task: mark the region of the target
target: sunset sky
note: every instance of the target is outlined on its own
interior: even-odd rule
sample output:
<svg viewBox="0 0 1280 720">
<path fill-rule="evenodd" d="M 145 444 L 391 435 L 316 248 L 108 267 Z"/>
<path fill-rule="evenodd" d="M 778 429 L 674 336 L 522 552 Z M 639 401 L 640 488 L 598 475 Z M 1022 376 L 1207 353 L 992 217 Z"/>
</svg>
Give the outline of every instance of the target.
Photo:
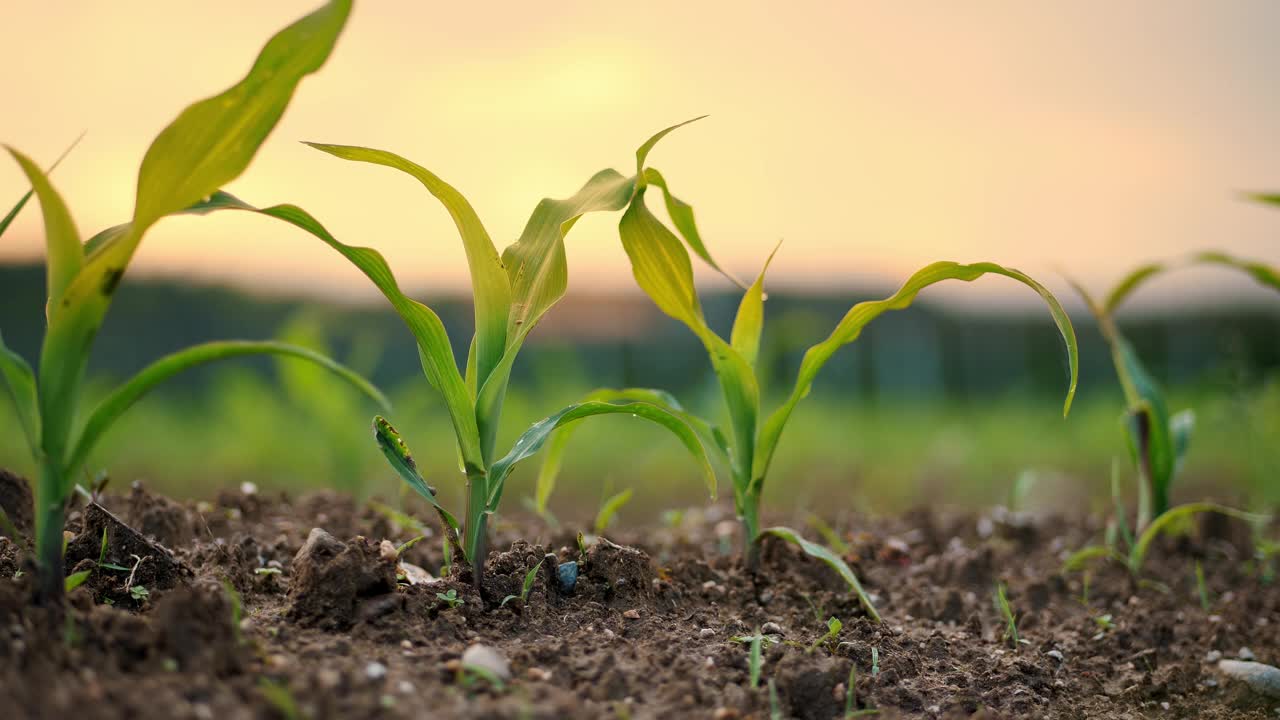
<svg viewBox="0 0 1280 720">
<path fill-rule="evenodd" d="M 1280 2 L 849 2 L 444 3 L 364 1 L 357 8 L 328 66 L 304 82 L 290 109 L 245 176 L 227 189 L 256 204 L 293 202 L 310 210 L 341 239 L 382 249 L 405 284 L 421 292 L 462 290 L 467 280 L 461 247 L 446 213 L 415 181 L 390 169 L 342 162 L 297 143 L 304 139 L 392 149 L 432 169 L 470 197 L 500 249 L 515 239 L 539 197 L 569 195 L 597 169 L 632 167 L 634 148 L 656 129 L 700 114 L 712 116 L 667 138 L 650 157 L 679 195 L 694 205 L 711 248 L 737 274 L 751 277 L 779 238 L 785 242 L 771 269 L 773 286 L 834 288 L 871 279 L 891 286 L 923 263 L 938 259 L 999 261 L 1045 277 L 1051 288 L 1066 290 L 1058 272 L 1070 272 L 1100 291 L 1131 265 L 1209 246 L 1280 263 L 1280 213 L 1241 201 L 1242 190 L 1280 188 L 1280 98 L 1273 75 L 1280 64 Z M 0 138 L 47 164 L 83 129 L 89 134 L 54 176 L 85 236 L 130 217 L 137 165 L 152 137 L 186 105 L 236 82 L 269 35 L 317 4 L 310 1 L 10 3 L 0 28 L 0 67 L 6 68 Z M 261 217 L 228 215 L 166 221 L 147 237 L 131 272 L 194 275 L 267 289 L 364 298 L 370 289 L 355 269 L 312 238 Z M 632 286 L 613 216 L 594 216 L 579 224 L 569 237 L 570 292 Z M 1164 280 L 1152 297 L 1232 292 L 1239 280 L 1203 269 Z M 43 251 L 34 203 L 0 244 L 0 261 L 32 259 Z M 991 280 L 960 294 L 978 302 L 1033 301 L 1010 283 Z M 0 201 L 7 206 L 26 189 L 15 163 L 0 161 Z"/>
</svg>

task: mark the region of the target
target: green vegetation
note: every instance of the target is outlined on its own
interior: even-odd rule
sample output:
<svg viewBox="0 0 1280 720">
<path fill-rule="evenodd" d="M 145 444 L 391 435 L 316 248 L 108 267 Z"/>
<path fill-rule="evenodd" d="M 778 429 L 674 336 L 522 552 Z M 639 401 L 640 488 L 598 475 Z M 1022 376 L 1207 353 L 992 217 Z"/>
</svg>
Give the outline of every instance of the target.
<svg viewBox="0 0 1280 720">
<path fill-rule="evenodd" d="M 300 80 L 324 64 L 350 12 L 350 2 L 333 2 L 281 31 L 267 43 L 247 77 L 226 91 L 189 107 L 156 137 L 142 161 L 132 222 L 103 231 L 83 243 L 66 204 L 34 161 L 10 147 L 9 151 L 29 180 L 43 211 L 47 252 L 47 327 L 37 374 L 25 360 L 0 344 L 0 366 L 39 474 L 36 490 L 36 552 L 39 570 L 39 595 L 46 604 L 59 601 L 68 583 L 63 577 L 62 536 L 66 502 L 96 443 L 117 418 L 158 383 L 188 368 L 220 359 L 255 354 L 291 355 L 323 365 L 386 405 L 380 393 L 354 373 L 313 351 L 279 342 L 210 342 L 161 358 L 107 396 L 78 426 L 81 390 L 91 345 L 131 258 L 146 232 L 166 215 L 204 211 L 200 201 L 241 174 L 281 116 Z"/>
<path fill-rule="evenodd" d="M 708 326 L 694 284 L 690 249 L 715 270 L 723 272 L 711 257 L 696 226 L 692 207 L 671 195 L 665 178 L 657 171 L 644 165 L 658 135 L 637 149 L 637 193 L 620 220 L 619 234 L 638 285 L 663 312 L 685 324 L 702 342 L 719 379 L 731 426 L 728 435 L 711 423 L 687 412 L 668 392 L 646 389 L 601 390 L 587 397 L 640 401 L 662 407 L 687 421 L 728 466 L 733 481 L 735 506 L 744 530 L 744 556 L 749 568 L 756 568 L 761 530 L 759 516 L 764 483 L 783 431 L 798 403 L 808 395 L 819 371 L 841 347 L 857 339 L 865 326 L 884 312 L 907 308 L 922 289 L 945 280 L 972 281 L 986 274 L 1002 275 L 1029 286 L 1044 299 L 1066 344 L 1070 366 L 1070 382 L 1063 413 L 1068 411 L 1077 386 L 1078 362 L 1075 334 L 1068 316 L 1052 293 L 1026 274 L 992 263 L 963 264 L 938 262 L 921 269 L 888 299 L 856 303 L 827 339 L 806 351 L 793 388 L 785 401 L 767 417 L 761 418 L 761 386 L 756 374 L 761 335 L 764 327 L 764 269 L 743 295 L 728 342 Z M 667 212 L 677 232 L 670 231 L 647 207 L 643 198 L 650 185 L 658 188 L 665 198 Z M 559 463 L 559 452 L 548 452 L 537 498 L 546 498 Z M 867 597 L 857 586 L 855 578 L 851 583 L 869 613 L 876 614 Z M 789 531 L 770 533 L 795 543 L 800 534 Z M 845 564 L 829 552 L 819 558 L 830 564 Z M 840 573 L 851 579 L 854 573 L 845 566 Z M 801 546 L 807 553 L 818 546 L 808 543 Z"/>
<path fill-rule="evenodd" d="M 1017 617 L 1008 599 L 1006 585 L 1002 580 L 996 583 L 994 594 L 994 604 L 1004 623 L 1005 629 L 1002 636 L 1002 640 L 1010 642 L 1013 648 L 1017 650 L 1020 640 L 1017 625 Z"/>
</svg>

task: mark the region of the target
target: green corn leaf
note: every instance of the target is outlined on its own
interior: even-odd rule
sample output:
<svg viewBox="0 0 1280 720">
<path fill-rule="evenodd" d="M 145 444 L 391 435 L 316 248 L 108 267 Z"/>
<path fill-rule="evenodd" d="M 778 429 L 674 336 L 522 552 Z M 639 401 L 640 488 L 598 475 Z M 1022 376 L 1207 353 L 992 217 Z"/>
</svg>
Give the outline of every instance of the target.
<svg viewBox="0 0 1280 720">
<path fill-rule="evenodd" d="M 507 455 L 493 463 L 489 472 L 490 493 L 486 506 L 489 512 L 496 511 L 504 488 L 505 480 L 517 463 L 537 453 L 557 429 L 584 418 L 606 414 L 627 414 L 656 423 L 674 433 L 698 463 L 713 500 L 716 490 L 716 478 L 706 454 L 693 429 L 677 416 L 658 406 L 645 402 L 618 402 L 588 401 L 569 406 L 533 425 L 518 438 Z"/>
<path fill-rule="evenodd" d="M 684 409 L 675 397 L 664 391 L 644 388 L 607 389 L 594 390 L 584 396 L 581 402 L 592 401 L 614 402 L 619 401 L 637 401 L 652 404 L 679 418 L 696 431 L 704 446 L 716 449 L 722 460 L 727 460 L 728 449 L 723 444 L 723 437 L 717 428 Z M 560 470 L 564 453 L 577 425 L 571 424 L 560 427 L 554 432 L 547 443 L 542 464 L 535 486 L 535 510 L 540 514 L 545 513 Z"/>
<path fill-rule="evenodd" d="M 1153 263 L 1139 267 L 1124 277 L 1111 291 L 1108 295 L 1102 309 L 1108 314 L 1114 314 L 1115 310 L 1142 284 L 1151 277 L 1167 270 L 1168 266 L 1162 263 Z"/>
<path fill-rule="evenodd" d="M 1219 265 L 1238 270 L 1250 276 L 1259 284 L 1280 291 L 1280 270 L 1266 264 L 1234 257 L 1223 252 L 1207 251 L 1195 254 L 1183 261 L 1171 264 L 1157 263 L 1143 266 L 1126 275 L 1109 294 L 1104 309 L 1109 314 L 1113 314 L 1120 305 L 1140 286 L 1153 277 L 1166 271 L 1189 265 Z"/>
<path fill-rule="evenodd" d="M 5 232 L 28 202 L 35 192 L 34 188 L 25 193 L 15 205 L 3 218 L 0 218 L 0 236 L 3 236 Z M 83 138 L 85 133 L 82 132 L 80 136 L 76 138 L 49 167 L 44 174 L 48 177 L 61 162 Z"/>
<path fill-rule="evenodd" d="M 23 431 L 28 441 L 33 457 L 40 456 L 40 410 L 34 374 L 29 364 L 19 355 L 7 347 L 0 335 L 0 373 L 4 376 L 7 388 Z"/>
<path fill-rule="evenodd" d="M 434 311 L 404 295 L 383 256 L 372 248 L 346 245 L 335 238 L 313 217 L 303 209 L 292 205 L 280 205 L 259 209 L 225 192 L 217 192 L 199 206 L 202 212 L 225 209 L 253 212 L 284 221 L 309 233 L 336 250 L 364 273 L 384 295 L 415 337 L 424 371 L 431 384 L 441 392 L 454 427 L 464 464 L 476 469 L 484 468 L 474 407 L 464 381 L 459 372 L 444 325 Z"/>
<path fill-rule="evenodd" d="M 644 168 L 642 177 L 645 183 L 659 188 L 663 194 L 665 207 L 673 225 L 691 250 L 709 266 L 739 287 L 746 289 L 743 283 L 733 275 L 724 269 L 712 258 L 697 228 L 693 208 L 688 204 L 671 194 L 667 181 L 656 168 Z"/>
<path fill-rule="evenodd" d="M 10 147 L 5 147 L 21 167 L 40 202 L 43 214 L 47 253 L 47 290 L 49 307 L 56 307 L 67 288 L 80 270 L 83 260 L 80 237 L 66 204 L 49 182 L 45 174 L 25 155 Z"/>
<path fill-rule="evenodd" d="M 312 143 L 305 144 L 341 159 L 382 165 L 399 170 L 415 178 L 437 198 L 450 214 L 461 237 L 470 271 L 475 312 L 475 353 L 478 385 L 483 385 L 504 354 L 507 342 L 507 326 L 512 296 L 510 282 L 491 238 L 471 205 L 459 191 L 425 168 L 393 153 L 361 147 Z"/>
<path fill-rule="evenodd" d="M 840 557 L 824 546 L 806 540 L 797 532 L 790 528 L 778 526 L 763 529 L 758 536 L 772 535 L 797 546 L 806 554 L 824 563 L 837 572 L 848 584 L 871 619 L 876 622 L 880 622 L 881 618 L 863 589 L 858 579 L 852 570 Z"/>
<path fill-rule="evenodd" d="M 645 206 L 643 189 L 639 191 L 619 224 L 620 238 L 631 263 L 634 277 L 641 288 L 662 311 L 687 325 L 704 344 L 720 381 L 734 431 L 732 454 L 736 486 L 751 472 L 759 407 L 759 389 L 751 367 L 741 355 L 706 325 L 694 285 L 690 259 L 682 244 Z"/>
<path fill-rule="evenodd" d="M 314 363 L 328 370 L 351 384 L 385 408 L 389 407 L 389 402 L 379 390 L 358 374 L 329 358 L 306 348 L 274 341 L 217 341 L 197 345 L 163 357 L 142 370 L 104 399 L 90 415 L 83 428 L 68 463 L 67 477 L 74 477 L 76 469 L 82 465 L 103 433 L 128 409 L 158 384 L 185 370 L 214 361 L 236 357 L 265 354 L 296 357 Z"/>
<path fill-rule="evenodd" d="M 1244 521 L 1257 528 L 1270 520 L 1269 516 L 1251 513 L 1210 502 L 1194 502 L 1172 508 L 1158 515 L 1145 529 L 1140 535 L 1130 552 L 1128 563 L 1131 571 L 1135 573 L 1140 571 L 1144 563 L 1151 544 L 1160 534 L 1171 527 L 1199 513 L 1213 512 Z"/>
<path fill-rule="evenodd" d="M 939 262 L 927 266 L 916 273 L 893 295 L 883 300 L 862 302 L 854 305 L 826 340 L 810 348 L 804 355 L 794 388 L 787 401 L 770 416 L 763 427 L 757 453 L 754 474 L 758 479 L 765 476 L 782 431 L 796 405 L 807 395 L 818 372 L 840 347 L 855 340 L 867 324 L 886 311 L 906 309 L 922 289 L 939 282 L 952 279 L 970 282 L 988 273 L 1005 276 L 1026 285 L 1039 294 L 1047 306 L 1064 340 L 1070 367 L 1070 381 L 1064 404 L 1064 417 L 1069 410 L 1076 390 L 1078 375 L 1078 354 L 1076 337 L 1070 319 L 1054 295 L 1039 283 L 1019 271 L 992 263 L 960 264 L 952 262 Z"/>
<path fill-rule="evenodd" d="M 1170 419 L 1170 428 L 1172 451 L 1174 458 L 1174 469 L 1175 475 L 1185 458 L 1186 453 L 1189 447 L 1191 434 L 1194 430 L 1196 417 L 1193 409 L 1186 409 L 1173 415 Z"/>
<path fill-rule="evenodd" d="M 1254 201 L 1271 205 L 1280 206 L 1280 193 L 1263 193 L 1250 196 Z"/>
<path fill-rule="evenodd" d="M 1150 507 L 1140 509 L 1139 514 L 1145 522 L 1152 515 L 1159 515 L 1168 509 L 1168 494 L 1175 469 L 1176 459 L 1168 409 L 1163 391 L 1141 363 L 1136 353 L 1126 340 L 1117 333 L 1112 338 L 1113 352 L 1117 359 L 1117 366 L 1127 393 L 1131 395 L 1125 423 L 1131 456 L 1144 475 L 1149 493 Z"/>
<path fill-rule="evenodd" d="M 381 416 L 375 416 L 373 423 L 374 435 L 379 448 L 400 477 L 414 490 L 434 508 L 442 521 L 444 534 L 454 548 L 465 560 L 466 556 L 458 542 L 461 534 L 461 524 L 439 503 L 434 489 L 429 486 L 418 471 L 417 466 L 405 442 L 393 426 Z"/>
<path fill-rule="evenodd" d="M 630 501 L 633 495 L 633 488 L 628 488 L 608 498 L 602 505 L 596 516 L 593 526 L 596 536 L 603 535 L 612 522 L 618 511 Z"/>
<path fill-rule="evenodd" d="M 45 450 L 55 455 L 64 451 L 71 414 L 83 375 L 89 348 L 130 259 L 147 230 L 163 216 L 191 206 L 241 174 L 278 121 L 302 77 L 318 70 L 328 57 L 350 12 L 351 0 L 334 0 L 270 38 L 245 78 L 225 92 L 192 105 L 157 136 L 143 159 L 138 179 L 136 201 L 131 228 L 100 244 L 67 288 L 60 303 L 49 308 L 49 326 L 40 360 L 39 375 Z"/>
<path fill-rule="evenodd" d="M 765 274 L 779 247 L 775 247 L 755 281 L 747 290 L 740 303 L 731 334 L 731 345 L 753 369 L 756 365 L 756 360 L 758 355 L 761 335 L 763 327 L 765 294 L 763 288 Z"/>
</svg>

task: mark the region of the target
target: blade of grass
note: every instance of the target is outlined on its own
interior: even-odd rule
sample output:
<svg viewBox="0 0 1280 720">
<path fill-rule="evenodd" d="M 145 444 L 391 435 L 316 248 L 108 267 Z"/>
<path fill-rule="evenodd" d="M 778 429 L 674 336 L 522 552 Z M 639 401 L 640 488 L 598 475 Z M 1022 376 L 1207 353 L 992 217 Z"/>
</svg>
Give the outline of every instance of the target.
<svg viewBox="0 0 1280 720">
<path fill-rule="evenodd" d="M 608 498 L 602 505 L 593 523 L 594 534 L 598 536 L 603 535 L 612 522 L 617 512 L 630 501 L 633 495 L 633 488 L 628 488 Z"/>
</svg>

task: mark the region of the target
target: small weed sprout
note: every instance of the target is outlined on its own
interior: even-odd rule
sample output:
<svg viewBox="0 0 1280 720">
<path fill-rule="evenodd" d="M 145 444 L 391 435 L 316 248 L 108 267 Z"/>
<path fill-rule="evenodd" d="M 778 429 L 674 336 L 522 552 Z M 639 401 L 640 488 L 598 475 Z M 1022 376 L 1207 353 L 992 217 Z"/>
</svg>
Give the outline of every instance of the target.
<svg viewBox="0 0 1280 720">
<path fill-rule="evenodd" d="M 290 355 L 321 364 L 347 379 L 385 405 L 385 399 L 369 384 L 349 370 L 310 350 L 277 342 L 215 342 L 195 346 L 160 359 L 114 390 L 91 413 L 79 406 L 90 348 L 126 269 L 145 234 L 166 215 L 206 212 L 205 200 L 244 171 L 281 116 L 301 79 L 323 66 L 348 18 L 351 0 L 334 0 L 273 36 L 246 77 L 228 91 L 190 106 L 154 139 L 140 166 L 132 222 L 107 229 L 83 242 L 65 202 L 34 161 L 10 147 L 8 151 L 23 170 L 42 209 L 47 253 L 47 326 L 37 371 L 0 341 L 0 367 L 38 471 L 35 493 L 35 552 L 38 569 L 37 600 L 44 605 L 60 604 L 67 585 L 61 551 L 66 501 L 98 441 L 120 415 L 161 382 L 186 369 L 219 359 L 256 354 Z"/>
<path fill-rule="evenodd" d="M 879 652 L 878 647 L 873 646 L 871 650 L 872 662 L 871 674 L 873 678 L 877 677 L 880 669 L 879 664 Z"/>
<path fill-rule="evenodd" d="M 533 566 L 526 574 L 523 581 L 520 595 L 518 597 L 514 595 L 507 595 L 500 603 L 500 607 L 506 605 L 510 600 L 519 599 L 522 605 L 527 601 L 527 598 L 536 580 L 538 572 L 543 564 L 545 558 Z"/>
<path fill-rule="evenodd" d="M 136 585 L 129 588 L 129 595 L 135 602 L 142 603 L 146 602 L 150 596 L 149 590 L 144 586 L 140 585 Z"/>
<path fill-rule="evenodd" d="M 810 392 L 818 373 L 841 347 L 856 340 L 871 321 L 888 311 L 906 309 L 923 289 L 946 280 L 972 281 L 986 274 L 1002 275 L 1030 287 L 1045 301 L 1066 345 L 1071 377 L 1063 412 L 1069 409 L 1076 386 L 1078 363 L 1075 334 L 1069 318 L 1054 295 L 1032 278 L 1016 270 L 991 263 L 962 264 L 940 261 L 917 271 L 892 297 L 854 304 L 827 339 L 811 347 L 804 355 L 795 381 L 785 401 L 770 414 L 762 413 L 761 399 L 768 392 L 757 375 L 759 351 L 764 322 L 764 275 L 770 260 L 742 297 L 728 341 L 712 330 L 707 322 L 695 287 L 690 250 L 710 267 L 737 282 L 713 260 L 695 224 L 692 207 L 671 194 L 667 181 L 659 171 L 644 164 L 657 139 L 676 128 L 670 128 L 637 149 L 637 184 L 634 198 L 620 220 L 619 235 L 637 283 L 660 310 L 686 325 L 704 345 L 720 384 L 730 424 L 728 433 L 683 409 L 669 393 L 646 389 L 603 389 L 586 396 L 591 400 L 633 400 L 655 404 L 684 419 L 729 470 L 733 483 L 735 508 L 743 528 L 744 560 L 750 571 L 757 569 L 760 540 L 768 533 L 800 546 L 803 551 L 838 570 L 873 619 L 879 616 L 842 558 L 819 545 L 802 541 L 798 532 L 783 528 L 761 529 L 760 507 L 764 484 L 782 434 L 795 408 Z M 565 439 L 556 439 L 546 454 L 537 496 L 546 497 L 554 480 Z M 647 208 L 643 196 L 651 189 L 662 194 L 674 233 Z"/>
<path fill-rule="evenodd" d="M 458 597 L 456 589 L 451 588 L 448 591 L 443 593 L 437 592 L 435 597 L 447 604 L 450 609 L 456 609 L 464 604 L 464 600 Z"/>
<path fill-rule="evenodd" d="M 770 707 L 770 720 L 784 720 L 785 716 L 782 710 L 774 679 L 771 678 L 768 682 L 768 691 Z"/>
<path fill-rule="evenodd" d="M 827 630 L 826 634 L 819 638 L 808 648 L 807 652 L 811 653 L 825 643 L 832 642 L 837 638 L 843 627 L 842 621 L 833 616 L 827 622 Z"/>
<path fill-rule="evenodd" d="M 1007 586 L 1003 581 L 999 581 L 996 585 L 994 596 L 995 605 L 1005 625 L 1005 629 L 1001 640 L 1009 641 L 1016 651 L 1021 640 L 1017 628 L 1017 617 L 1007 597 Z"/>
<path fill-rule="evenodd" d="M 1194 564 L 1194 577 L 1199 601 L 1202 608 L 1206 613 L 1210 611 L 1212 607 L 1212 603 L 1206 581 L 1202 563 L 1197 559 Z"/>
</svg>

